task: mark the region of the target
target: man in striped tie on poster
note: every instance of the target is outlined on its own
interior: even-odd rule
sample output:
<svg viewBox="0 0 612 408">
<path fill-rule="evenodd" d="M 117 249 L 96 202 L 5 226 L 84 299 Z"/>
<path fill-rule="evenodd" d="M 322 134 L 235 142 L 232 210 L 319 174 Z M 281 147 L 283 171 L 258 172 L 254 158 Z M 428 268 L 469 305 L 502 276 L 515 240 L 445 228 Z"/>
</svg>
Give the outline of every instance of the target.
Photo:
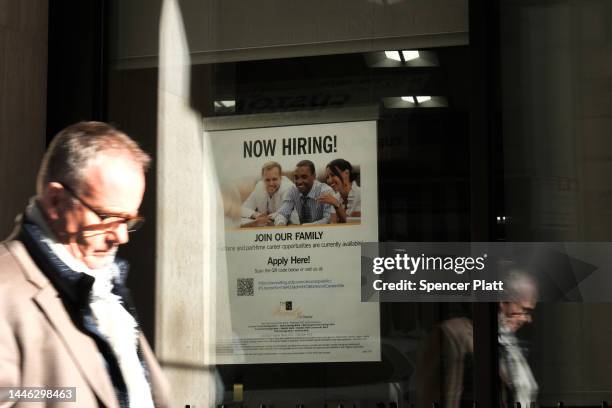
<svg viewBox="0 0 612 408">
<path fill-rule="evenodd" d="M 296 210 L 301 224 L 329 224 L 334 211 L 333 207 L 329 204 L 321 202 L 317 199 L 324 193 L 333 194 L 333 190 L 327 185 L 316 180 L 316 174 L 315 167 L 312 161 L 308 160 L 302 160 L 296 166 L 294 173 L 294 186 L 289 189 L 275 218 L 275 225 L 287 225 L 289 219 L 293 210 Z"/>
</svg>

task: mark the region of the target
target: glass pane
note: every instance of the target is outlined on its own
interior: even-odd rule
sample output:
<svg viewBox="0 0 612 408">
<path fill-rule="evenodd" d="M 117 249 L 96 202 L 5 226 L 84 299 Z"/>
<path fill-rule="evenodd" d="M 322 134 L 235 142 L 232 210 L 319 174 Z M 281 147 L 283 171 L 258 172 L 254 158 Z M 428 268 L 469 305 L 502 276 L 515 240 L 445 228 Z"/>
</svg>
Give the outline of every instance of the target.
<svg viewBox="0 0 612 408">
<path fill-rule="evenodd" d="M 609 1 L 505 1 L 501 3 L 501 46 L 503 108 L 505 215 L 509 220 L 505 227 L 507 241 L 609 241 L 611 237 L 609 202 L 612 185 L 608 176 L 611 160 L 609 93 L 612 76 L 609 60 L 612 9 Z M 542 303 L 537 306 L 532 323 L 517 332 L 520 346 L 538 385 L 538 401 L 546 407 L 561 401 L 570 406 L 597 406 L 612 396 L 611 355 L 608 345 L 608 318 L 612 309 L 610 304 Z"/>
<path fill-rule="evenodd" d="M 271 270 L 289 274 L 288 266 L 275 264 L 279 252 L 266 246 L 284 243 L 275 234 L 343 231 L 359 231 L 358 226 L 375 225 L 373 241 L 470 241 L 470 70 L 468 46 L 404 48 L 372 51 L 371 43 L 356 52 L 319 55 L 311 50 L 291 58 L 230 58 L 232 50 L 220 50 L 222 63 L 208 63 L 213 51 L 196 48 L 216 43 L 214 36 L 201 40 L 202 24 L 194 15 L 162 4 L 146 5 L 147 13 L 139 14 L 140 2 L 115 2 L 113 6 L 111 55 L 116 58 L 109 74 L 109 119 L 138 139 L 148 151 L 156 152 L 156 167 L 149 176 L 147 227 L 157 226 L 156 233 L 133 245 L 133 257 L 156 250 L 155 259 L 141 260 L 146 270 L 157 268 L 157 314 L 147 310 L 146 315 L 156 317 L 157 351 L 173 387 L 177 404 L 271 405 L 277 407 L 313 406 L 392 407 L 429 406 L 433 403 L 470 402 L 474 397 L 472 304 L 429 303 L 380 304 L 371 336 L 380 349 L 380 355 L 368 360 L 361 353 L 371 352 L 340 329 L 327 329 L 318 345 L 340 336 L 346 345 L 325 354 L 304 346 L 298 358 L 295 345 L 318 332 L 303 325 L 304 337 L 287 335 L 296 324 L 278 324 L 278 318 L 307 318 L 307 307 L 323 309 L 337 327 L 359 328 L 370 316 L 355 313 L 347 315 L 355 321 L 345 321 L 345 294 L 299 291 L 291 298 L 276 299 L 273 309 L 262 302 L 246 302 L 273 278 L 259 279 Z M 278 175 L 299 187 L 296 175 L 302 158 L 315 162 L 316 181 L 336 191 L 347 215 L 341 226 L 275 226 L 276 217 L 259 218 L 281 210 L 267 207 L 272 199 L 245 216 L 241 210 L 259 183 L 266 185 L 266 161 L 274 160 L 283 164 Z M 324 133 L 315 136 L 337 136 L 339 151 L 320 153 L 303 152 L 300 147 L 287 147 L 292 154 L 265 153 L 265 149 L 282 149 L 283 137 L 308 128 L 337 130 L 338 134 Z M 341 276 L 342 263 L 358 266 L 347 273 L 346 281 L 354 284 L 349 301 L 360 307 L 358 253 L 349 259 L 342 248 L 330 252 L 308 268 L 325 266 L 331 278 Z M 328 173 L 333 172 L 330 160 L 341 158 L 352 163 L 348 185 L 361 189 L 362 212 L 350 212 L 351 202 Z M 346 144 L 348 126 L 367 127 L 370 137 Z M 227 251 L 247 251 L 232 239 L 252 237 L 248 245 L 257 249 L 243 257 Z M 264 341 L 242 333 L 247 329 L 275 333 Z M 300 225 L 306 217 L 304 209 L 295 207 Z M 168 15 L 179 17 L 169 28 L 164 25 Z M 270 181 L 269 198 L 281 189 Z M 305 145 L 304 149 L 326 149 L 326 139 L 321 146 Z M 228 357 L 234 357 L 233 364 L 216 364 Z M 259 258 L 272 258 L 270 266 L 261 264 Z M 229 146 L 241 147 L 237 159 Z M 464 342 L 461 350 L 451 348 L 456 341 Z M 169 29 L 176 40 L 164 42 Z M 464 18 L 458 12 L 447 23 Z M 344 243 L 351 239 L 350 232 L 342 235 Z M 370 163 L 352 157 L 373 158 Z M 344 156 L 342 146 L 354 156 Z M 397 7 L 413 7 L 407 1 Z M 293 234 L 288 243 L 298 243 Z"/>
</svg>

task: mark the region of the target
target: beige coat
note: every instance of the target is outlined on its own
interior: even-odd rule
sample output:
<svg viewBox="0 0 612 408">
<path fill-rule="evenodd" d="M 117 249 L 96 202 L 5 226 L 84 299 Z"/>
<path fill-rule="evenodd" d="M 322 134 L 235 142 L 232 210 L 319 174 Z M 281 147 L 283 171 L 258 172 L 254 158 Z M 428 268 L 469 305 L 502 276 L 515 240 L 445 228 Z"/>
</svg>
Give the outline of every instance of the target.
<svg viewBox="0 0 612 408">
<path fill-rule="evenodd" d="M 22 403 L 13 406 L 26 408 L 30 406 L 96 408 L 100 406 L 111 408 L 118 407 L 118 402 L 103 360 L 93 339 L 77 329 L 71 320 L 55 288 L 34 263 L 23 245 L 18 241 L 0 242 L 0 387 L 76 387 L 76 403 Z M 154 403 L 158 407 L 167 407 L 169 389 L 160 367 L 142 333 L 139 340 L 143 356 L 149 370 Z M 0 399 L 0 407 L 12 406 L 13 403 L 3 403 Z"/>
</svg>

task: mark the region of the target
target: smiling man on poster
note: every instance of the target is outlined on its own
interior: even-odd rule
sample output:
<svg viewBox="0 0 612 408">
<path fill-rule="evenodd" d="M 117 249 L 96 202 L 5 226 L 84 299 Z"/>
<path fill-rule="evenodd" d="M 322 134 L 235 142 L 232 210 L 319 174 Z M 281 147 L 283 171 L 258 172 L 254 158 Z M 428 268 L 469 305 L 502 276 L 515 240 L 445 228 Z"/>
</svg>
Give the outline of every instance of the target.
<svg viewBox="0 0 612 408">
<path fill-rule="evenodd" d="M 294 173 L 294 180 L 295 186 L 290 188 L 275 218 L 275 225 L 286 225 L 293 210 L 297 211 L 300 224 L 329 224 L 333 211 L 333 207 L 329 204 L 321 202 L 317 199 L 324 193 L 334 194 L 332 188 L 316 180 L 316 175 L 314 163 L 309 160 L 302 160 L 296 166 Z"/>
<path fill-rule="evenodd" d="M 271 225 L 273 223 L 277 210 L 281 205 L 286 193 L 294 184 L 286 177 L 282 175 L 282 168 L 279 163 L 272 161 L 264 164 L 261 171 L 261 179 L 256 184 L 254 189 L 242 205 L 241 210 L 241 215 L 243 219 L 242 228 L 247 227 Z"/>
</svg>

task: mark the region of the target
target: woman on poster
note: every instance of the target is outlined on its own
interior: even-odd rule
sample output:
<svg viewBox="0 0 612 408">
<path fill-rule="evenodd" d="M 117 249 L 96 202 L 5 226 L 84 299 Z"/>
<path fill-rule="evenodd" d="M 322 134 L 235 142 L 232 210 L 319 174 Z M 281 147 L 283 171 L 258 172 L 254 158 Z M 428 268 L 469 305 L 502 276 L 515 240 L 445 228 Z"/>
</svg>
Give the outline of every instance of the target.
<svg viewBox="0 0 612 408">
<path fill-rule="evenodd" d="M 343 159 L 335 159 L 326 166 L 326 183 L 334 190 L 335 194 L 323 194 L 318 200 L 333 206 L 336 214 L 335 218 L 337 223 L 345 223 L 352 218 L 357 218 L 361 217 L 361 201 L 360 188 L 357 184 L 356 180 L 356 175 L 350 162 Z"/>
</svg>

